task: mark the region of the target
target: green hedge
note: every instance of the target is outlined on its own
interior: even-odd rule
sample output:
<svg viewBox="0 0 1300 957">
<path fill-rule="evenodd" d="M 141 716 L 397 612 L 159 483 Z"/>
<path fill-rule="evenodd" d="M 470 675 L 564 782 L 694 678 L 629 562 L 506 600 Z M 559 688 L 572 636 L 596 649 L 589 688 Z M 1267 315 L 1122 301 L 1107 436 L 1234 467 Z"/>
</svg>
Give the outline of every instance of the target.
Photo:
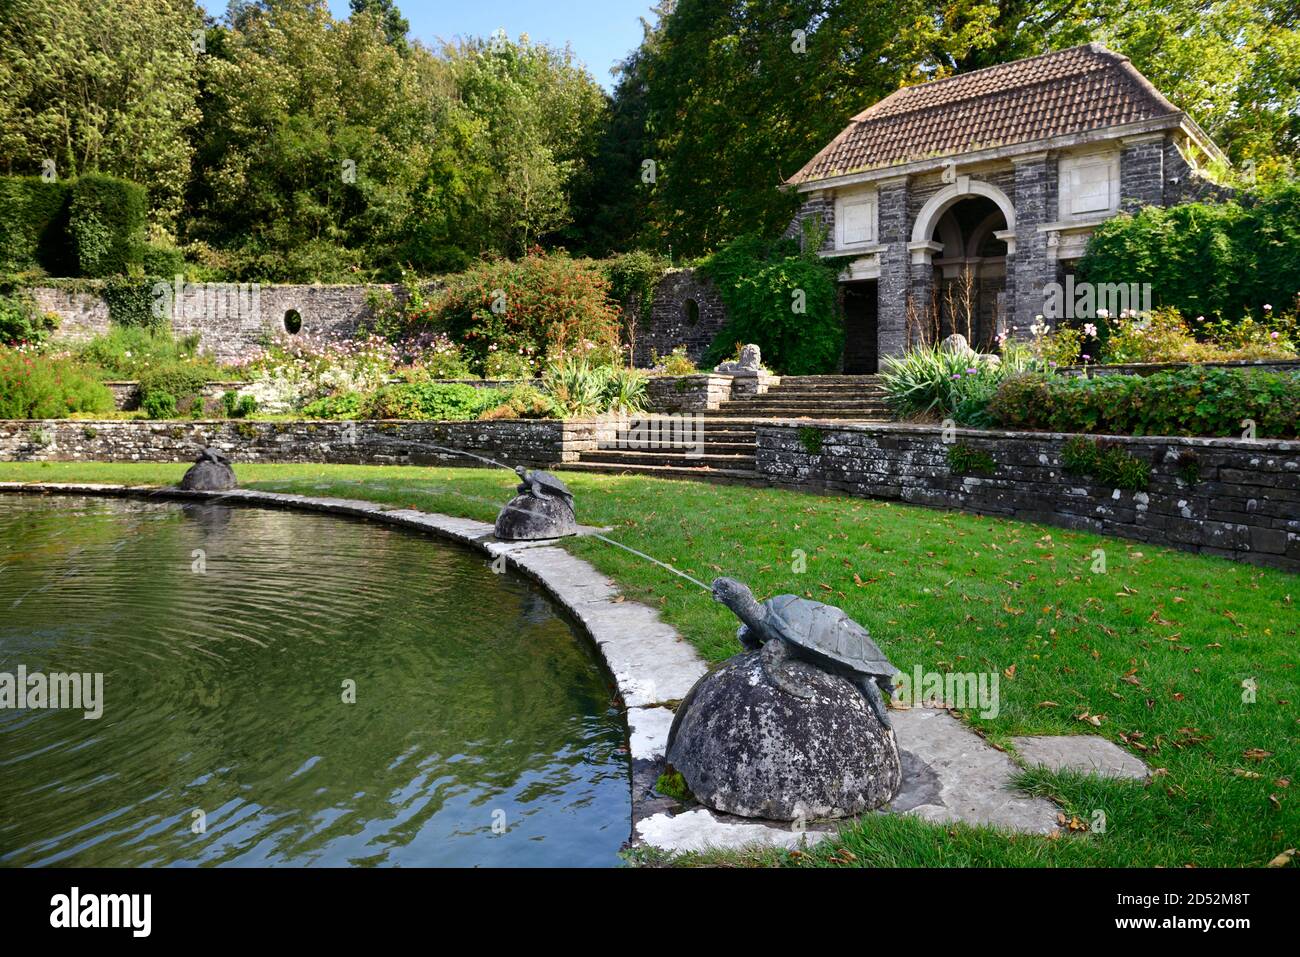
<svg viewBox="0 0 1300 957">
<path fill-rule="evenodd" d="M 37 176 L 0 176 L 0 272 L 20 272 L 38 267 L 53 275 L 69 275 L 75 265 L 66 243 L 70 200 L 70 184 L 66 181 L 46 182 Z"/>
<path fill-rule="evenodd" d="M 1300 419 L 1300 373 L 1275 373 L 1253 370 L 1192 367 L 1143 377 L 1112 375 L 1089 378 L 1056 378 L 1030 373 L 1003 380 L 988 408 L 997 425 L 1031 430 L 1129 435 L 1182 435 L 1236 437 L 1244 433 L 1243 420 L 1254 420 L 1257 437 L 1297 438 Z"/>
<path fill-rule="evenodd" d="M 417 420 L 464 420 L 476 418 L 479 413 L 498 404 L 501 397 L 497 390 L 481 389 L 462 384 L 416 383 L 401 383 L 384 387 L 365 397 L 361 404 L 360 413 L 361 418 Z"/>
<path fill-rule="evenodd" d="M 132 266 L 141 266 L 144 244 L 143 238 L 148 196 L 144 187 L 126 180 L 99 174 L 90 174 L 79 178 L 73 182 L 69 218 L 69 231 L 81 276 L 102 277 L 127 274 Z"/>
<path fill-rule="evenodd" d="M 1300 282 L 1300 182 L 1275 186 L 1244 198 L 1243 202 L 1183 204 L 1167 208 L 1147 207 L 1134 216 L 1119 216 L 1098 227 L 1076 272 L 1081 280 L 1093 283 L 1151 283 L 1154 305 L 1172 306 L 1190 319 L 1198 316 L 1236 321 L 1249 314 L 1262 319 L 1265 303 L 1282 310 L 1295 300 Z"/>
</svg>

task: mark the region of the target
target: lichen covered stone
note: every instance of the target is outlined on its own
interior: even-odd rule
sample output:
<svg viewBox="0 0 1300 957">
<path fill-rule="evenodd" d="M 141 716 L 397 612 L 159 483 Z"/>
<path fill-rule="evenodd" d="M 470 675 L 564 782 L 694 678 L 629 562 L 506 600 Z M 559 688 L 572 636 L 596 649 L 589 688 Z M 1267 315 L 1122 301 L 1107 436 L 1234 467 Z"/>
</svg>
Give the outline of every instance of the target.
<svg viewBox="0 0 1300 957">
<path fill-rule="evenodd" d="M 788 666 L 815 692 L 809 699 L 798 698 L 775 687 L 765 674 L 759 651 L 735 656 L 722 667 L 699 680 L 682 704 L 669 737 L 667 761 L 682 775 L 697 801 L 715 810 L 747 817 L 783 820 L 838 818 L 862 814 L 889 802 L 898 791 L 903 773 L 895 736 L 874 717 L 862 693 L 847 680 L 800 661 Z"/>
<path fill-rule="evenodd" d="M 570 536 L 577 533 L 577 525 L 573 508 L 565 498 L 555 495 L 542 498 L 527 492 L 515 496 L 500 512 L 495 523 L 494 534 L 499 539 L 509 541 L 540 540 Z"/>
</svg>

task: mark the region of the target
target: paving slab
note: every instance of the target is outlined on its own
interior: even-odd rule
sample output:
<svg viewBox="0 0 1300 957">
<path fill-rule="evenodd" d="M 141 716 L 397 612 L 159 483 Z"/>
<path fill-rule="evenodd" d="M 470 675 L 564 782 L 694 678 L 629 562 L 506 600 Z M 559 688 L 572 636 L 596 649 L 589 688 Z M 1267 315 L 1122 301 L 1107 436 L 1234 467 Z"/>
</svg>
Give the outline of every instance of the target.
<svg viewBox="0 0 1300 957">
<path fill-rule="evenodd" d="M 1016 751 L 1027 765 L 1043 767 L 1053 771 L 1070 770 L 1118 779 L 1145 780 L 1151 775 L 1148 766 L 1134 755 L 1107 739 L 1094 735 L 1063 735 L 1059 736 L 1025 736 L 1012 738 Z"/>
<path fill-rule="evenodd" d="M 903 784 L 890 809 L 939 822 L 957 821 L 975 825 L 991 825 L 1028 833 L 1048 834 L 1057 827 L 1058 806 L 1045 799 L 1028 796 L 1012 788 L 1012 779 L 1020 770 L 1008 755 L 994 748 L 944 709 L 916 708 L 890 712 L 903 761 Z"/>
<path fill-rule="evenodd" d="M 667 707 L 634 707 L 627 710 L 626 717 L 628 723 L 630 751 L 633 759 L 653 761 L 664 757 L 668 735 L 675 713 Z"/>
</svg>

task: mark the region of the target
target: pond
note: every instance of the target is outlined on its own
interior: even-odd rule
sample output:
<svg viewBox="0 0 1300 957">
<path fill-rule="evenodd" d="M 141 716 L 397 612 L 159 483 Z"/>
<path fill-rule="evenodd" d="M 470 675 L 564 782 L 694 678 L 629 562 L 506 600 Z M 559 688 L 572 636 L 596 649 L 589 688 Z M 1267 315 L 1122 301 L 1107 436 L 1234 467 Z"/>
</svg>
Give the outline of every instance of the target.
<svg viewBox="0 0 1300 957">
<path fill-rule="evenodd" d="M 0 865 L 122 866 L 615 865 L 631 819 L 626 734 L 613 689 L 592 651 L 535 585 L 518 576 L 493 574 L 486 560 L 461 547 L 387 526 L 302 512 L 145 500 L 0 496 L 0 681 L 34 696 L 0 709 Z M 80 709 L 41 707 L 35 684 L 54 674 L 102 675 L 102 716 L 87 718 L 95 681 L 87 677 Z"/>
</svg>

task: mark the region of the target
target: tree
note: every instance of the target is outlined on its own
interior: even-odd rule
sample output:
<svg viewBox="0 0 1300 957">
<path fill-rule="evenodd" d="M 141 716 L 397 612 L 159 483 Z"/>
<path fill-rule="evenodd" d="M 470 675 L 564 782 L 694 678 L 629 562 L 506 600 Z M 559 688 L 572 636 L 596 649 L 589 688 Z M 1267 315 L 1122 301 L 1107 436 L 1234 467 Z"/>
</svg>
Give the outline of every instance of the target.
<svg viewBox="0 0 1300 957">
<path fill-rule="evenodd" d="M 402 15 L 393 0 L 350 0 L 350 9 L 353 14 L 369 14 L 376 17 L 382 23 L 389 43 L 401 49 L 405 49 L 409 23 Z"/>
<path fill-rule="evenodd" d="M 481 155 L 490 171 L 488 187 L 481 196 L 476 223 L 488 251 L 519 256 L 543 237 L 559 235 L 573 220 L 573 197 L 583 186 L 583 178 L 608 106 L 605 94 L 568 51 L 532 43 L 525 35 L 516 43 L 499 34 L 489 39 L 473 39 L 442 51 L 451 66 L 460 104 L 482 131 Z"/>
<path fill-rule="evenodd" d="M 198 122 L 196 31 L 202 30 L 202 16 L 192 0 L 9 0 L 0 6 L 0 169 L 7 173 L 42 173 L 48 159 L 61 179 L 98 171 L 138 182 L 148 189 L 154 222 L 166 226 L 176 223 L 193 153 L 188 131 Z"/>
<path fill-rule="evenodd" d="M 342 277 L 360 270 L 391 275 L 408 245 L 412 207 L 430 204 L 428 172 L 444 149 L 437 143 L 438 121 L 451 108 L 427 50 L 400 51 L 391 44 L 384 22 L 373 12 L 357 12 L 348 21 L 336 22 L 320 0 L 278 0 L 272 3 L 241 8 L 233 18 L 235 28 L 221 30 L 210 45 L 203 72 L 204 116 L 200 146 L 200 174 L 191 193 L 195 213 L 189 237 L 239 251 L 230 268 L 250 278 L 299 280 Z"/>
</svg>

